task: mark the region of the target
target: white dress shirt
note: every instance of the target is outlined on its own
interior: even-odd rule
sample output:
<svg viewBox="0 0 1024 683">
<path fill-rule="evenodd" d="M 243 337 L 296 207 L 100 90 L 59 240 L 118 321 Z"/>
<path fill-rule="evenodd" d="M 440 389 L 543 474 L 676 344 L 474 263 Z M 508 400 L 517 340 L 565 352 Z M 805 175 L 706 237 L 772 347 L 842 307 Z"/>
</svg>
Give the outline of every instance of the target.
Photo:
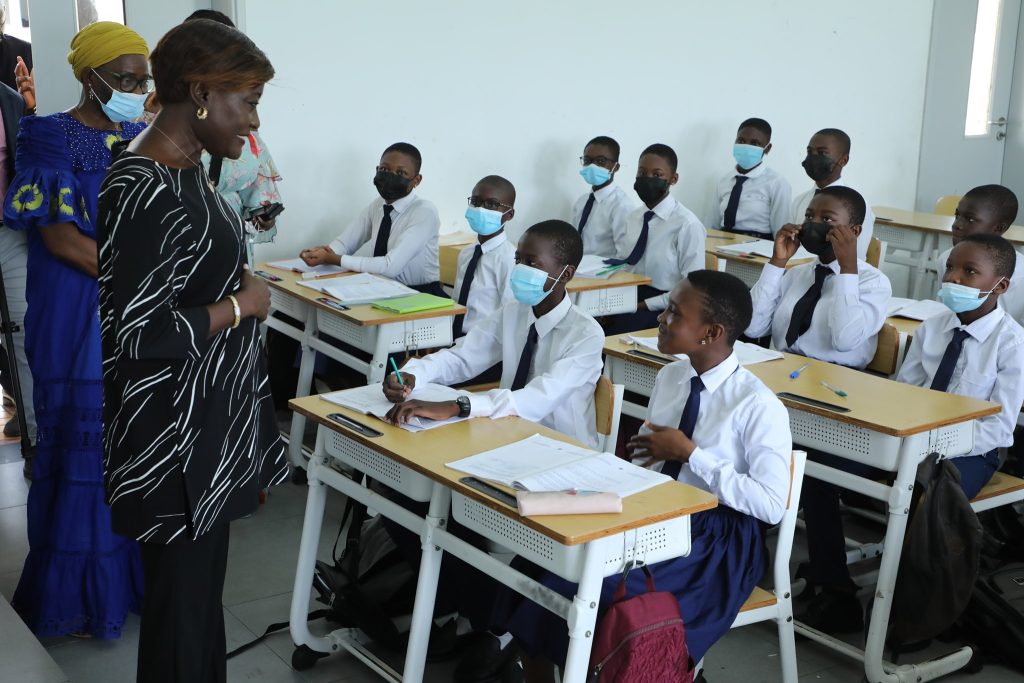
<svg viewBox="0 0 1024 683">
<path fill-rule="evenodd" d="M 734 352 L 720 364 L 701 375 L 704 386 L 692 439 L 696 447 L 687 463 L 682 466 L 677 480 L 716 494 L 722 504 L 771 524 L 778 523 L 782 518 L 789 494 L 792 441 L 788 413 L 778 398 L 757 377 L 740 365 Z M 688 360 L 680 360 L 666 366 L 658 372 L 649 403 L 647 418 L 652 424 L 677 428 L 690 392 L 690 380 L 697 374 Z M 641 433 L 651 431 L 642 426 Z"/>
<path fill-rule="evenodd" d="M 815 307 L 809 329 L 790 347 L 785 343 L 795 305 L 813 285 L 815 278 L 815 267 L 821 263 L 817 258 L 812 262 L 785 269 L 766 264 L 758 281 L 752 289 L 753 318 L 745 334 L 752 337 L 761 337 L 771 332 L 774 348 L 862 370 L 875 355 L 878 333 L 885 322 L 891 291 L 890 281 L 882 272 L 863 261 L 858 261 L 858 274 L 841 274 L 838 259 L 827 265 L 835 273 L 825 279 L 820 300 Z"/>
<path fill-rule="evenodd" d="M 861 233 L 858 238 L 858 258 L 862 259 L 866 258 L 868 246 L 873 235 L 875 216 L 870 203 L 864 195 L 866 211 Z M 795 197 L 794 204 L 793 223 L 800 224 L 804 222 L 807 209 L 818 188 L 815 187 Z M 840 178 L 826 187 L 838 186 L 853 187 Z"/>
<path fill-rule="evenodd" d="M 580 196 L 573 206 L 571 224 L 578 230 L 583 211 L 591 195 L 595 194 L 595 201 L 582 234 L 585 254 L 593 254 L 611 258 L 616 256 L 617 252 L 614 234 L 614 225 L 628 214 L 636 205 L 632 195 L 613 183 L 593 193 L 588 192 Z"/>
<path fill-rule="evenodd" d="M 704 225 L 724 229 L 724 216 L 737 176 L 745 175 L 747 179 L 742 186 L 736 217 L 736 229 L 758 232 L 764 234 L 766 239 L 771 239 L 785 223 L 789 223 L 792 204 L 792 190 L 788 181 L 763 162 L 744 175 L 734 168 L 717 183 L 711 215 Z"/>
<path fill-rule="evenodd" d="M 474 275 L 466 302 L 467 311 L 463 323 L 463 331 L 467 332 L 480 320 L 492 314 L 505 303 L 513 300 L 509 284 L 510 276 L 515 260 L 516 247 L 509 242 L 506 233 L 503 232 L 492 237 L 481 245 L 481 256 Z M 455 301 L 459 299 L 466 271 L 477 245 L 469 245 L 460 251 L 457 261 L 457 272 L 452 296 Z"/>
<path fill-rule="evenodd" d="M 1015 249 L 1016 260 L 1013 274 L 1011 278 L 1009 287 L 1005 293 L 999 297 L 999 306 L 1009 313 L 1012 318 L 1020 324 L 1024 319 L 1024 255 Z M 952 247 L 939 255 L 937 263 L 940 286 L 946 263 L 952 250 Z"/>
<path fill-rule="evenodd" d="M 706 229 L 696 215 L 669 194 L 653 208 L 655 215 L 650 219 L 647 245 L 643 255 L 635 266 L 626 266 L 630 271 L 651 277 L 653 287 L 667 293 L 645 300 L 649 310 L 656 311 L 667 309 L 669 293 L 676 284 L 690 272 L 705 268 L 705 247 Z M 641 205 L 628 213 L 615 227 L 618 258 L 628 258 L 642 232 L 645 213 L 649 210 L 646 205 Z"/>
<path fill-rule="evenodd" d="M 341 256 L 339 265 L 350 270 L 381 275 L 411 286 L 439 282 L 438 241 L 440 223 L 436 207 L 430 202 L 412 193 L 392 203 L 393 209 L 391 216 L 392 223 L 386 256 L 373 257 L 377 236 L 384 213 L 384 201 L 379 197 L 373 200 L 348 227 L 329 244 L 330 249 Z"/>
<path fill-rule="evenodd" d="M 603 330 L 591 316 L 574 307 L 567 296 L 557 306 L 539 319 L 535 317 L 532 307 L 513 301 L 477 323 L 455 346 L 408 362 L 402 370 L 415 375 L 417 383 L 434 382 L 449 385 L 469 380 L 498 363 L 504 363 L 500 388 L 471 395 L 471 415 L 496 418 L 514 415 L 545 425 L 592 447 L 597 444 L 594 392 L 602 367 Z M 511 389 L 531 324 L 535 325 L 538 337 L 527 385 L 515 392 Z"/>
<path fill-rule="evenodd" d="M 1024 329 L 1002 310 L 997 309 L 964 327 L 955 313 L 950 312 L 925 320 L 915 333 L 897 381 L 929 388 L 955 329 L 963 328 L 969 335 L 965 340 L 947 389 L 949 393 L 995 402 L 1002 406 L 1001 413 L 976 420 L 974 424 L 974 448 L 968 455 L 982 455 L 996 448 L 1012 446 L 1016 420 L 1024 401 Z"/>
</svg>

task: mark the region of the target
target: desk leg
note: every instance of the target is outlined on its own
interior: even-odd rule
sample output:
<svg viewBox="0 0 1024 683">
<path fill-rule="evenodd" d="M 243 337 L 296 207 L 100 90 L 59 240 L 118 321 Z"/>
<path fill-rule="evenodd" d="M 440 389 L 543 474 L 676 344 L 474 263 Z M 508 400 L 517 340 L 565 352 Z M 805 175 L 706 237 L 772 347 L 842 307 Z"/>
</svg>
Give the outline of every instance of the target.
<svg viewBox="0 0 1024 683">
<path fill-rule="evenodd" d="M 316 317 L 315 312 L 311 306 L 305 322 L 305 330 L 301 344 L 299 375 L 295 397 L 300 398 L 309 395 L 311 388 L 316 353 L 309 343 L 310 338 L 315 335 Z M 302 443 L 305 429 L 306 417 L 298 412 L 293 412 L 289 437 L 288 453 L 291 464 L 296 467 L 305 467 L 305 462 L 302 456 Z"/>
<path fill-rule="evenodd" d="M 310 595 L 326 500 L 326 486 L 319 480 L 318 471 L 324 466 L 319 459 L 323 457 L 323 440 L 322 427 L 318 430 L 317 446 L 310 461 L 307 475 L 308 493 L 299 551 L 290 612 L 289 626 L 292 639 L 296 646 L 306 646 L 318 652 L 329 652 L 338 648 L 328 639 L 314 636 L 310 631 L 308 625 L 308 616 Z"/>
<path fill-rule="evenodd" d="M 429 509 L 421 539 L 423 549 L 417 582 L 415 602 L 410 625 L 409 638 L 402 680 L 409 683 L 419 683 L 423 678 L 428 644 L 435 603 L 439 575 L 443 551 L 433 543 L 433 536 L 436 529 L 442 529 L 446 526 L 451 502 L 451 489 L 436 483 L 433 488 Z"/>
<path fill-rule="evenodd" d="M 603 554 L 599 550 L 599 542 L 593 541 L 587 544 L 581 578 L 568 615 L 569 643 L 563 675 L 563 683 L 583 683 L 587 678 L 597 612 L 603 580 L 602 567 Z"/>
</svg>

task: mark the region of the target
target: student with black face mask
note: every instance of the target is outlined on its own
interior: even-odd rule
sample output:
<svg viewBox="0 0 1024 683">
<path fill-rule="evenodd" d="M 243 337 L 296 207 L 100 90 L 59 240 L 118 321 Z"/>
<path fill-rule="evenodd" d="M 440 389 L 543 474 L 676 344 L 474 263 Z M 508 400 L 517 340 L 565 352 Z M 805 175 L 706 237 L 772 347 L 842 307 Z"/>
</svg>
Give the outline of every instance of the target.
<svg viewBox="0 0 1024 683">
<path fill-rule="evenodd" d="M 850 137 L 840 129 L 827 128 L 819 131 L 812 136 L 806 149 L 807 155 L 802 163 L 805 172 L 815 183 L 815 187 L 797 196 L 794 201 L 793 223 L 802 222 L 812 198 L 823 188 L 834 186 L 848 186 L 841 178 L 842 171 L 849 161 L 851 145 Z M 864 259 L 873 233 L 875 217 L 870 205 L 866 203 L 866 211 L 861 231 L 857 243 L 858 258 Z"/>
<path fill-rule="evenodd" d="M 439 282 L 438 246 L 439 218 L 434 204 L 415 195 L 414 191 L 423 180 L 420 172 L 422 160 L 419 150 L 409 143 L 397 142 L 388 147 L 381 156 L 373 181 L 380 198 L 372 201 L 351 224 L 329 244 L 308 248 L 299 254 L 307 265 L 334 264 L 353 271 L 372 273 L 391 278 L 419 291 L 447 297 Z"/>
<path fill-rule="evenodd" d="M 773 256 L 752 291 L 753 318 L 745 333 L 749 337 L 761 337 L 771 333 L 776 349 L 860 369 L 864 368 L 875 354 L 878 333 L 885 321 L 891 290 L 890 282 L 884 274 L 858 257 L 856 248 L 865 212 L 865 204 L 862 196 L 850 187 L 834 186 L 822 189 L 811 201 L 802 225 L 786 225 L 776 236 Z M 786 269 L 786 265 L 800 245 L 818 257 L 815 261 Z"/>
</svg>

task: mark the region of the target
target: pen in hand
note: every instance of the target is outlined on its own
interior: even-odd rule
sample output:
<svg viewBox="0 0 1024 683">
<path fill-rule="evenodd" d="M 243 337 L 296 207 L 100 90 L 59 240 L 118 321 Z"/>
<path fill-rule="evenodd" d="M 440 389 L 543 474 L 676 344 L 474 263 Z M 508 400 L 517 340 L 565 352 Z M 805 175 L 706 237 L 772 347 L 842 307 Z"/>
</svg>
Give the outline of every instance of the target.
<svg viewBox="0 0 1024 683">
<path fill-rule="evenodd" d="M 390 357 L 389 360 L 394 371 L 396 375 L 400 385 L 404 387 L 405 385 L 402 375 L 394 359 L 394 357 Z"/>
</svg>

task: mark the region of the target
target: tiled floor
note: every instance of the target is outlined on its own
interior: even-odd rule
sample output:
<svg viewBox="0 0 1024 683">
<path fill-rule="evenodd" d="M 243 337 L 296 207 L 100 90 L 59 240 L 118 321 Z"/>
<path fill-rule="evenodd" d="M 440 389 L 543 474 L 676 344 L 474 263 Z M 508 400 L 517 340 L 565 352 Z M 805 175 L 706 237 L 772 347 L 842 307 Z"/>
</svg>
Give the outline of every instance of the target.
<svg viewBox="0 0 1024 683">
<path fill-rule="evenodd" d="M 233 524 L 224 602 L 228 649 L 248 641 L 271 623 L 287 620 L 305 497 L 305 489 L 288 484 L 275 488 L 267 502 L 254 516 Z M 337 655 L 319 662 L 313 669 L 299 673 L 289 667 L 293 646 L 286 630 L 228 662 L 229 681 L 252 683 L 351 683 L 380 680 L 350 655 Z M 132 616 L 120 641 L 108 642 L 65 638 L 44 642 L 49 652 L 74 683 L 102 683 L 133 681 L 139 620 Z M 709 682 L 771 683 L 779 680 L 777 640 L 773 626 L 758 625 L 734 630 L 713 648 L 705 663 Z M 25 529 L 25 502 L 29 485 L 22 477 L 17 444 L 0 445 L 0 570 L 0 593 L 11 599 L 26 550 Z M 851 661 L 811 644 L 799 643 L 798 650 L 800 681 L 830 683 L 859 683 L 864 672 Z M 990 666 L 979 676 L 960 674 L 941 679 L 953 683 L 1022 683 L 1024 676 Z M 342 508 L 340 496 L 333 496 L 328 503 L 328 517 L 321 540 L 321 556 L 328 556 Z M 451 663 L 429 665 L 426 680 L 439 682 L 450 680 Z M 944 646 L 929 654 L 938 654 L 953 646 Z"/>
</svg>

